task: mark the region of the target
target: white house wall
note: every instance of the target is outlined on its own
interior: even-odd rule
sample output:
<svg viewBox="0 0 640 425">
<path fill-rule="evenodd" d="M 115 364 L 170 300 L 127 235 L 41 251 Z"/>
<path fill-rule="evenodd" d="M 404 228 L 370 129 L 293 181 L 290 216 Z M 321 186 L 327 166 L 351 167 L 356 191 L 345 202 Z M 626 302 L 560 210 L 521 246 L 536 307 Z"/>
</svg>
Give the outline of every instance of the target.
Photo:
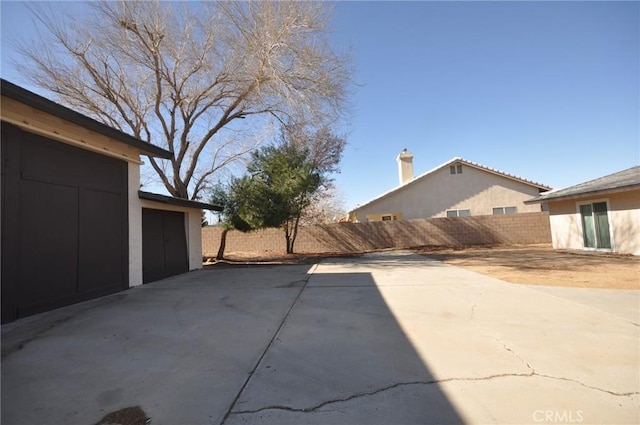
<svg viewBox="0 0 640 425">
<path fill-rule="evenodd" d="M 138 196 L 138 192 L 140 185 L 140 165 L 129 162 L 128 171 L 128 195 L 129 217 L 129 286 L 137 286 L 143 284 L 143 268 L 142 245 L 142 203 Z"/>
<path fill-rule="evenodd" d="M 185 213 L 185 232 L 187 236 L 187 247 L 189 262 L 189 270 L 202 269 L 202 235 L 201 231 L 202 225 L 202 210 L 197 208 L 192 208 L 166 204 L 143 199 L 139 200 L 142 208 L 147 208 L 159 210 L 182 212 Z M 137 189 L 136 194 L 137 197 Z"/>
<path fill-rule="evenodd" d="M 606 195 L 587 197 L 579 199 L 551 202 L 549 204 L 550 223 L 553 247 L 557 249 L 563 249 L 584 250 L 582 223 L 578 208 L 578 204 L 590 202 L 598 202 L 607 201 L 609 210 L 608 212 L 610 229 L 612 240 L 612 250 L 616 252 L 636 255 L 640 255 L 640 190 Z"/>
<path fill-rule="evenodd" d="M 521 182 L 463 164 L 463 174 L 450 174 L 449 166 L 437 171 L 432 174 L 412 183 L 406 185 L 397 191 L 354 210 L 360 223 L 366 221 L 366 216 L 370 214 L 402 213 L 403 219 L 446 217 L 446 211 L 456 209 L 469 209 L 472 216 L 493 214 L 493 207 L 517 207 L 517 212 L 540 212 L 540 205 L 525 205 L 524 201 L 539 195 L 538 188 Z"/>
</svg>

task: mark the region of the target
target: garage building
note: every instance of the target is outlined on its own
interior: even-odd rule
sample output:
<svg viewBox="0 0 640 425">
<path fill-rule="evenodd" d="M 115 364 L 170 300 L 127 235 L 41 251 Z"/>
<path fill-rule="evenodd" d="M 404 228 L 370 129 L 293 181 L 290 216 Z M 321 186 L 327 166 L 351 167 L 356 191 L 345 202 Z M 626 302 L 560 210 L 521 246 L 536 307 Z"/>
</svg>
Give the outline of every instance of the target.
<svg viewBox="0 0 640 425">
<path fill-rule="evenodd" d="M 141 155 L 168 159 L 172 153 L 121 132 L 6 81 L 1 81 L 1 190 L 2 206 L 1 215 L 2 237 L 1 254 L 2 323 L 51 309 L 104 295 L 202 267 L 201 229 L 201 209 L 220 210 L 218 206 L 139 191 Z"/>
</svg>

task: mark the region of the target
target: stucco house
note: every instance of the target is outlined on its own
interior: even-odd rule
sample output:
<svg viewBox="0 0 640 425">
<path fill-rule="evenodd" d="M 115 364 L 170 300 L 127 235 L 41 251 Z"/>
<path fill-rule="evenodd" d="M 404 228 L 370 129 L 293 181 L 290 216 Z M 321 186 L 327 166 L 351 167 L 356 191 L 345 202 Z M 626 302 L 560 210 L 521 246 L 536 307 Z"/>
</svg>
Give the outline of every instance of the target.
<svg viewBox="0 0 640 425">
<path fill-rule="evenodd" d="M 498 214 L 510 214 L 541 211 L 541 205 L 528 205 L 523 202 L 552 188 L 545 185 L 481 165 L 459 157 L 454 158 L 414 178 L 413 171 L 413 155 L 405 149 L 397 157 L 399 176 L 399 186 L 357 207 L 348 213 L 350 221 L 360 222 L 442 217 L 455 217 Z"/>
<path fill-rule="evenodd" d="M 3 323 L 50 309 L 101 296 L 155 280 L 202 267 L 201 209 L 221 210 L 218 206 L 139 191 L 141 156 L 169 158 L 170 152 L 130 136 L 2 79 L 0 88 L 1 148 L 1 290 Z"/>
<path fill-rule="evenodd" d="M 557 249 L 590 250 L 640 255 L 640 165 L 567 188 L 548 192 L 526 202 L 531 205 L 540 204 L 548 204 L 551 234 L 553 247 Z"/>
</svg>

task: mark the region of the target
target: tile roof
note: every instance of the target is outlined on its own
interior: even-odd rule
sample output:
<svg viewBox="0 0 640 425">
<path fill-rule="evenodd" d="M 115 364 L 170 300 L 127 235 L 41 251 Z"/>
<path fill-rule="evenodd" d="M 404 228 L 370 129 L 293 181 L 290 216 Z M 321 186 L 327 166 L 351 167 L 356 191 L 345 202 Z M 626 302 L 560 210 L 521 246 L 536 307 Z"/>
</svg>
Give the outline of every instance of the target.
<svg viewBox="0 0 640 425">
<path fill-rule="evenodd" d="M 553 200 L 569 199 L 602 193 L 618 192 L 640 188 L 640 166 L 635 166 L 628 169 L 562 189 L 550 191 L 542 194 L 538 197 L 527 201 L 524 203 L 538 203 Z"/>
<path fill-rule="evenodd" d="M 400 190 L 405 188 L 429 176 L 442 169 L 454 164 L 464 164 L 478 169 L 533 186 L 539 189 L 546 190 L 551 190 L 551 187 L 538 182 L 520 177 L 519 176 L 473 162 L 460 157 L 455 157 L 450 160 L 416 177 L 411 180 L 380 195 L 362 204 L 357 206 L 350 211 L 351 212 L 355 211 Z"/>
</svg>

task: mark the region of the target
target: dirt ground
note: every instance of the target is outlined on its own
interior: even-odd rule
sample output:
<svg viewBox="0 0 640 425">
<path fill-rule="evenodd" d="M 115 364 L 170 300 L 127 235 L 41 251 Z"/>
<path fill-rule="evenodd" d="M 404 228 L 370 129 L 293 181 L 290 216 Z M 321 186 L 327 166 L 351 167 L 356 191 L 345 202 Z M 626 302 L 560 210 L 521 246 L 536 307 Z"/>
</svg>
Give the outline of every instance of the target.
<svg viewBox="0 0 640 425">
<path fill-rule="evenodd" d="M 626 289 L 640 289 L 640 258 L 632 256 L 572 251 L 554 250 L 547 245 L 528 245 L 523 246 L 472 247 L 454 248 L 427 247 L 414 250 L 419 254 L 507 281 L 513 283 L 537 285 L 593 288 Z M 226 261 L 218 263 L 211 259 L 204 264 L 218 266 L 238 264 L 307 264 L 316 262 L 328 257 L 344 257 L 350 255 L 310 254 L 251 253 L 236 252 L 226 255 Z"/>
<path fill-rule="evenodd" d="M 536 285 L 574 287 L 620 289 L 640 289 L 640 258 L 632 256 L 572 251 L 554 250 L 547 246 L 508 246 L 485 248 L 444 249 L 424 248 L 417 251 L 422 255 L 513 283 Z"/>
</svg>

